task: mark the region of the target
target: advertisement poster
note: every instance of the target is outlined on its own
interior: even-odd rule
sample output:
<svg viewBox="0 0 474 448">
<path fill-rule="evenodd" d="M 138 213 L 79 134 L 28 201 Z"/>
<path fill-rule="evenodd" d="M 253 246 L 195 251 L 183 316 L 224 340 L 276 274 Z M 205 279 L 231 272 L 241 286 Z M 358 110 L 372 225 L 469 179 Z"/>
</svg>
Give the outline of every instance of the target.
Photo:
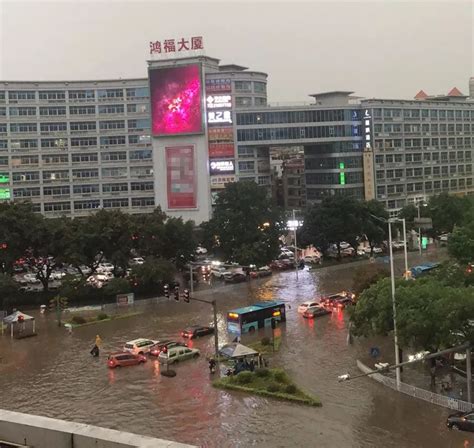
<svg viewBox="0 0 474 448">
<path fill-rule="evenodd" d="M 190 145 L 186 146 L 166 147 L 167 186 L 168 209 L 194 208 L 197 206 L 195 165 L 194 156 L 194 146 Z"/>
<path fill-rule="evenodd" d="M 209 158 L 228 158 L 226 157 L 233 158 L 234 156 L 234 143 L 214 143 L 210 142 L 209 145 Z"/>
<path fill-rule="evenodd" d="M 197 64 L 192 65 L 154 69 L 149 70 L 149 75 L 151 98 L 152 132 L 153 136 L 164 136 L 186 134 L 195 134 L 203 132 L 203 124 L 201 66 Z"/>
</svg>

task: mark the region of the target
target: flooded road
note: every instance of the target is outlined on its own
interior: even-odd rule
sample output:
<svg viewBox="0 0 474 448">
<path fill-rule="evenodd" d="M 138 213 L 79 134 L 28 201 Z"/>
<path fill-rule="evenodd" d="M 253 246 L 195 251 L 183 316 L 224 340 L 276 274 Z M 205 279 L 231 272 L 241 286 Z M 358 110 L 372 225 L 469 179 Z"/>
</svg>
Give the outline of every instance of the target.
<svg viewBox="0 0 474 448">
<path fill-rule="evenodd" d="M 209 292 L 208 298 L 217 298 L 219 313 L 219 330 L 221 342 L 233 339 L 226 333 L 224 315 L 226 310 L 262 299 L 281 299 L 288 304 L 286 324 L 280 327 L 282 338 L 282 350 L 271 359 L 272 366 L 284 365 L 299 385 L 322 400 L 323 408 L 312 408 L 235 393 L 229 393 L 212 388 L 205 355 L 213 353 L 213 336 L 190 342 L 202 351 L 201 359 L 184 362 L 173 368 L 178 373 L 174 379 L 161 376 L 159 363 L 152 359 L 143 365 L 111 371 L 106 366 L 106 353 L 119 350 L 125 341 L 140 337 L 160 339 L 179 338 L 179 331 L 189 324 L 209 324 L 212 319 L 212 309 L 201 303 L 167 302 L 136 308 L 145 313 L 135 317 L 75 329 L 72 336 L 57 327 L 51 316 L 38 316 L 38 337 L 12 342 L 6 337 L 0 338 L 0 408 L 60 418 L 184 442 L 206 447 L 308 447 L 459 448 L 474 447 L 474 438 L 467 433 L 447 431 L 444 420 L 450 411 L 395 393 L 367 378 L 341 383 L 337 383 L 337 376 L 348 371 L 356 373 L 355 359 L 367 356 L 367 344 L 358 342 L 348 347 L 345 315 L 339 312 L 311 321 L 304 320 L 297 312 L 297 304 L 321 294 L 337 292 L 352 285 L 353 266 L 346 265 L 335 268 L 300 272 L 298 281 L 294 272 L 286 272 L 250 285 L 237 285 L 230 290 Z M 90 358 L 89 352 L 97 332 L 103 338 L 103 350 L 99 359 Z"/>
</svg>

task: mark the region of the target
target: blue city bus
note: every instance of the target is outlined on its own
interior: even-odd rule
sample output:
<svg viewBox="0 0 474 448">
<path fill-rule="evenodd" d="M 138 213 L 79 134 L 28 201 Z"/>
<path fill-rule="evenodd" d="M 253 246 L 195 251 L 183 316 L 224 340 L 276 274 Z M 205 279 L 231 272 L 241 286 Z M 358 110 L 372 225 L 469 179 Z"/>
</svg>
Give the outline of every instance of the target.
<svg viewBox="0 0 474 448">
<path fill-rule="evenodd" d="M 271 301 L 262 301 L 249 306 L 231 310 L 227 314 L 227 321 L 228 331 L 232 333 L 242 334 L 248 332 L 252 333 L 260 328 L 269 327 L 271 326 L 271 320 L 274 319 L 278 322 L 282 322 L 286 321 L 285 305 L 283 302 Z"/>
</svg>

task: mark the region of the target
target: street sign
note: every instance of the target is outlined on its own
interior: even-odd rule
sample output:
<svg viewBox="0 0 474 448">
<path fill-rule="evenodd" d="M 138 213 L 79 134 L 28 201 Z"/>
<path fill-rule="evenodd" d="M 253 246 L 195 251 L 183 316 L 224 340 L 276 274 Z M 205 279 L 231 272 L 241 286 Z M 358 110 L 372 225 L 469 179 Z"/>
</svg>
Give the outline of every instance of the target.
<svg viewBox="0 0 474 448">
<path fill-rule="evenodd" d="M 117 306 L 126 306 L 133 305 L 134 303 L 134 293 L 130 293 L 128 294 L 119 294 L 116 296 L 116 300 Z"/>
<path fill-rule="evenodd" d="M 423 230 L 433 229 L 432 228 L 432 219 L 430 218 L 415 218 L 414 221 L 414 225 L 416 228 L 420 228 Z"/>
</svg>

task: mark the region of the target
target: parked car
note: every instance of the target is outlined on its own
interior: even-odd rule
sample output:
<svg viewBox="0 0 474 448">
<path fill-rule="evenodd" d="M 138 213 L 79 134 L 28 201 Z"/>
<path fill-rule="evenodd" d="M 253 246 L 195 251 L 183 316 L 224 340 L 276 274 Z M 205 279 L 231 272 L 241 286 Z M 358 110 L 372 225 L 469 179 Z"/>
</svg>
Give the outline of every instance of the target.
<svg viewBox="0 0 474 448">
<path fill-rule="evenodd" d="M 338 308 L 340 309 L 344 308 L 349 305 L 355 304 L 356 295 L 350 292 L 344 291 L 339 293 L 328 296 L 321 299 L 321 302 L 324 307 L 328 309 L 334 309 Z"/>
<path fill-rule="evenodd" d="M 208 253 L 207 249 L 201 246 L 198 246 L 195 251 L 197 255 L 204 255 Z"/>
<path fill-rule="evenodd" d="M 440 242 L 444 242 L 444 243 L 448 242 L 448 240 L 451 234 L 447 233 L 445 234 L 443 234 L 439 235 L 439 240 Z"/>
<path fill-rule="evenodd" d="M 224 281 L 227 283 L 238 283 L 245 282 L 247 278 L 245 274 L 240 272 L 233 272 L 229 273 L 224 274 Z"/>
<path fill-rule="evenodd" d="M 304 313 L 308 308 L 317 306 L 321 305 L 319 301 L 311 300 L 310 301 L 306 301 L 299 305 L 298 308 L 298 313 Z"/>
<path fill-rule="evenodd" d="M 155 345 L 159 341 L 142 338 L 130 341 L 125 344 L 123 349 L 125 352 L 129 352 L 135 354 L 145 354 L 150 352 L 151 347 Z"/>
<path fill-rule="evenodd" d="M 402 241 L 393 241 L 392 243 L 392 247 L 395 251 L 396 250 L 404 249 L 405 245 L 406 244 Z"/>
<path fill-rule="evenodd" d="M 365 253 L 370 256 L 371 252 L 374 254 L 379 254 L 383 252 L 382 248 L 378 247 L 373 247 L 373 252 L 371 249 L 371 247 L 369 246 L 365 248 L 364 249 Z"/>
<path fill-rule="evenodd" d="M 341 247 L 341 256 L 353 256 L 355 254 L 355 250 L 351 247 L 347 247 L 343 249 Z"/>
<path fill-rule="evenodd" d="M 158 358 L 159 362 L 167 364 L 173 364 L 187 359 L 199 357 L 200 353 L 201 352 L 197 349 L 185 347 L 177 346 L 165 351 L 164 350 L 159 353 Z"/>
<path fill-rule="evenodd" d="M 315 264 L 320 262 L 321 261 L 321 257 L 316 255 L 308 255 L 304 257 L 304 262 L 307 264 Z"/>
<path fill-rule="evenodd" d="M 34 283 L 32 284 L 40 283 L 40 281 L 34 273 L 27 273 L 23 276 L 23 280 L 27 283 Z"/>
<path fill-rule="evenodd" d="M 140 354 L 134 354 L 126 352 L 122 352 L 108 355 L 107 364 L 109 368 L 114 368 L 126 366 L 137 365 L 146 362 L 147 360 L 145 356 Z"/>
<path fill-rule="evenodd" d="M 135 266 L 144 264 L 145 260 L 141 257 L 134 257 L 136 258 L 132 258 L 129 263 L 130 265 Z"/>
<path fill-rule="evenodd" d="M 217 278 L 223 278 L 225 274 L 229 272 L 226 267 L 213 266 L 215 267 L 212 267 L 210 272 L 211 274 L 212 275 Z"/>
<path fill-rule="evenodd" d="M 159 355 L 161 351 L 166 350 L 164 351 L 171 349 L 169 348 L 178 347 L 187 347 L 187 344 L 186 344 L 182 342 L 167 340 L 163 340 L 165 341 L 160 341 L 151 347 L 149 353 L 150 356 L 157 356 Z"/>
<path fill-rule="evenodd" d="M 346 249 L 351 247 L 350 244 L 344 241 L 343 241 L 339 243 L 340 248 L 342 249 Z"/>
<path fill-rule="evenodd" d="M 448 416 L 446 424 L 449 429 L 462 430 L 467 431 L 474 432 L 474 412 L 470 411 L 468 412 L 457 412 Z"/>
<path fill-rule="evenodd" d="M 331 313 L 331 311 L 323 307 L 318 305 L 318 306 L 309 307 L 303 314 L 303 317 L 305 318 L 314 319 L 312 318 L 323 316 Z"/>
<path fill-rule="evenodd" d="M 189 339 L 199 338 L 199 337 L 211 334 L 215 333 L 214 332 L 214 328 L 212 327 L 195 325 L 185 328 L 181 333 L 182 336 Z"/>
<path fill-rule="evenodd" d="M 114 265 L 110 263 L 104 262 L 106 263 L 100 263 L 97 269 L 96 270 L 98 273 L 113 272 L 114 268 Z"/>
<path fill-rule="evenodd" d="M 65 272 L 57 271 L 53 271 L 50 276 L 50 279 L 53 280 L 61 280 L 62 278 L 66 276 L 66 274 Z"/>
</svg>

